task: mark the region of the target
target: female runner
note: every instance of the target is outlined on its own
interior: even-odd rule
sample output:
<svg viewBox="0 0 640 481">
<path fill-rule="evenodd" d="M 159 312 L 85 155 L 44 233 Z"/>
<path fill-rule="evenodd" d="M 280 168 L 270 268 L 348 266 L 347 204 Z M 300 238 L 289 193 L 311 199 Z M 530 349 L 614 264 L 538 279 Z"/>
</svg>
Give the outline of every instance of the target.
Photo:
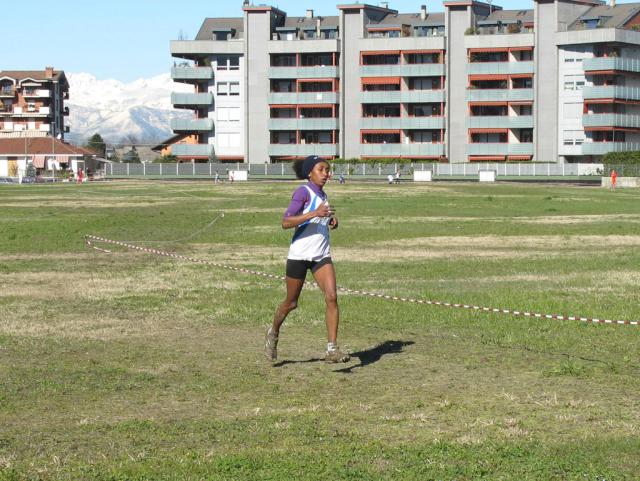
<svg viewBox="0 0 640 481">
<path fill-rule="evenodd" d="M 330 255 L 329 228 L 334 229 L 338 228 L 338 221 L 331 208 L 323 188 L 330 176 L 330 164 L 317 156 L 309 156 L 303 160 L 295 161 L 293 167 L 298 179 L 309 179 L 306 184 L 297 188 L 293 194 L 291 202 L 284 215 L 282 222 L 283 229 L 295 228 L 286 264 L 286 283 L 287 291 L 285 300 L 278 306 L 274 316 L 272 326 L 268 328 L 265 338 L 265 356 L 272 361 L 277 360 L 277 347 L 281 325 L 291 311 L 295 309 L 307 274 L 307 269 L 311 271 L 325 298 L 326 308 L 325 316 L 328 341 L 324 360 L 329 363 L 346 362 L 351 358 L 339 349 L 337 343 L 337 336 L 339 321 L 339 309 L 337 301 L 336 279 L 334 267 Z"/>
</svg>

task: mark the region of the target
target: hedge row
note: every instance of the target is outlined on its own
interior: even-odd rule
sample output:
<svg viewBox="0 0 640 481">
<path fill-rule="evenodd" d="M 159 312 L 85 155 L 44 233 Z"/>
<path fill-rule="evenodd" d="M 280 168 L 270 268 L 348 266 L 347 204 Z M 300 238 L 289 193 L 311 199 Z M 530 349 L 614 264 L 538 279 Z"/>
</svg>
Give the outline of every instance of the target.
<svg viewBox="0 0 640 481">
<path fill-rule="evenodd" d="M 609 152 L 603 156 L 603 163 L 606 165 L 640 165 L 640 151 L 630 151 L 628 152 Z"/>
</svg>

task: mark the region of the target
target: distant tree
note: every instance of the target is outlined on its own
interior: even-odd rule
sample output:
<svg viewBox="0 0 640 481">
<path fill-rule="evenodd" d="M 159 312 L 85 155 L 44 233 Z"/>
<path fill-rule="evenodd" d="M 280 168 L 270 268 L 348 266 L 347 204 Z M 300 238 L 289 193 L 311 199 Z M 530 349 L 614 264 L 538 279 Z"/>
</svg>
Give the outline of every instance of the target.
<svg viewBox="0 0 640 481">
<path fill-rule="evenodd" d="M 32 162 L 29 162 L 26 167 L 25 176 L 30 177 L 36 177 L 36 173 L 37 175 L 36 169 Z"/>
<path fill-rule="evenodd" d="M 88 141 L 85 146 L 86 148 L 95 152 L 99 155 L 103 157 L 105 156 L 106 149 L 106 145 L 103 139 L 99 133 L 95 133 Z"/>
<path fill-rule="evenodd" d="M 132 148 L 122 156 L 122 162 L 125 163 L 141 163 L 138 152 L 136 151 L 135 146 L 132 146 Z"/>
<path fill-rule="evenodd" d="M 168 155 L 160 156 L 156 158 L 153 162 L 156 163 L 178 163 L 178 158 L 174 155 L 170 154 Z"/>
</svg>

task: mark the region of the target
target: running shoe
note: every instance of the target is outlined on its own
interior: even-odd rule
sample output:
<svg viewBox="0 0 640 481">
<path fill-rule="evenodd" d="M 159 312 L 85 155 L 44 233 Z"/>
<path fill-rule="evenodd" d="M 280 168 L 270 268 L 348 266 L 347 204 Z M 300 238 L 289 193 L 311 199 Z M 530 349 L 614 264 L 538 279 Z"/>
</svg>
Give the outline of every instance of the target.
<svg viewBox="0 0 640 481">
<path fill-rule="evenodd" d="M 266 332 L 265 339 L 265 356 L 271 361 L 275 361 L 277 358 L 277 352 L 278 336 L 274 335 L 271 330 L 271 327 L 269 327 Z"/>
<path fill-rule="evenodd" d="M 324 361 L 328 363 L 340 363 L 349 362 L 350 358 L 349 354 L 344 353 L 338 349 L 327 351 L 325 354 Z"/>
</svg>

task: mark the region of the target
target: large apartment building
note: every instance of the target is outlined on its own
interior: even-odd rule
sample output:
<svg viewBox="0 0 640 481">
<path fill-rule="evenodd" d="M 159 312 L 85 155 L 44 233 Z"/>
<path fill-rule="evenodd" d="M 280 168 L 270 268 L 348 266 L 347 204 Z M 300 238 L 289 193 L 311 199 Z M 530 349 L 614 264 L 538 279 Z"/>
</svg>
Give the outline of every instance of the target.
<svg viewBox="0 0 640 481">
<path fill-rule="evenodd" d="M 172 95 L 173 105 L 194 110 L 194 119 L 174 121 L 174 132 L 193 138 L 193 142 L 174 146 L 173 153 L 184 159 L 217 159 L 259 163 L 289 160 L 313 154 L 329 158 L 406 158 L 455 162 L 494 161 L 596 162 L 608 151 L 640 150 L 640 3 L 619 4 L 597 0 L 534 0 L 529 10 L 506 10 L 497 5 L 473 0 L 446 0 L 442 12 L 428 12 L 424 4 L 415 13 L 399 13 L 384 2 L 374 6 L 361 3 L 338 5 L 336 16 L 317 16 L 309 9 L 304 16 L 292 17 L 273 6 L 244 4 L 242 18 L 206 18 L 194 41 L 171 41 L 171 54 L 182 61 L 172 71 L 173 80 L 194 84 L 194 93 Z"/>
<path fill-rule="evenodd" d="M 65 116 L 69 116 L 69 108 L 64 106 L 64 102 L 69 96 L 69 85 L 64 72 L 55 70 L 51 67 L 47 67 L 42 71 L 0 71 L 0 138 L 31 137 L 53 136 L 62 139 L 69 130 L 64 124 Z"/>
</svg>

